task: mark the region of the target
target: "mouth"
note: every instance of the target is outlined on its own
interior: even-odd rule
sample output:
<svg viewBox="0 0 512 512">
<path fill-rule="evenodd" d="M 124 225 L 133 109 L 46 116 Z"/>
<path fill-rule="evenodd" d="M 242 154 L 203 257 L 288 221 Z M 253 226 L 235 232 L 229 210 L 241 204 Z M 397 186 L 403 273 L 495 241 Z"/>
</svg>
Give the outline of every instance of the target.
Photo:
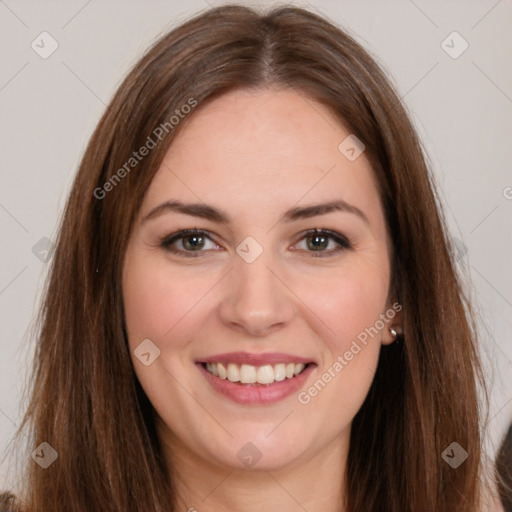
<svg viewBox="0 0 512 512">
<path fill-rule="evenodd" d="M 202 362 L 201 364 L 205 370 L 215 377 L 222 379 L 241 386 L 269 386 L 289 379 L 293 379 L 305 372 L 307 368 L 315 364 L 298 362 L 259 365 L 233 363 L 211 362 Z"/>
<path fill-rule="evenodd" d="M 308 359 L 284 353 L 258 354 L 243 352 L 219 354 L 219 355 L 196 361 L 197 366 L 205 379 L 217 396 L 223 397 L 239 404 L 258 406 L 270 405 L 278 402 L 299 392 L 314 373 L 317 363 Z"/>
</svg>

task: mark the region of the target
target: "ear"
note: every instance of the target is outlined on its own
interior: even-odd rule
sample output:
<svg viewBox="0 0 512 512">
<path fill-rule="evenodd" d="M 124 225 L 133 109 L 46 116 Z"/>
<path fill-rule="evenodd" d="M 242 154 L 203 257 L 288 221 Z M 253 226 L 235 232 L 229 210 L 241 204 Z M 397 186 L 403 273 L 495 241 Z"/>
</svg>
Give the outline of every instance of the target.
<svg viewBox="0 0 512 512">
<path fill-rule="evenodd" d="M 389 305 L 383 315 L 383 319 L 385 323 L 385 326 L 382 332 L 382 341 L 381 341 L 383 345 L 389 345 L 398 339 L 391 334 L 390 328 L 393 328 L 397 333 L 397 338 L 401 336 L 403 332 L 402 313 L 402 306 L 397 302 L 392 303 L 394 304 Z"/>
</svg>

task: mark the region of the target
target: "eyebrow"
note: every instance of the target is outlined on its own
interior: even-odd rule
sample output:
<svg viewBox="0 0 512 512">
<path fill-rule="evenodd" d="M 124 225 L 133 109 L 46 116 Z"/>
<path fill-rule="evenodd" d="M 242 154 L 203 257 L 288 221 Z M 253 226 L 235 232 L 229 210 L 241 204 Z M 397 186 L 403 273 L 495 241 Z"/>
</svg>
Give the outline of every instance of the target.
<svg viewBox="0 0 512 512">
<path fill-rule="evenodd" d="M 176 200 L 169 200 L 155 207 L 143 218 L 142 223 L 170 212 L 175 212 L 206 219 L 214 222 L 230 224 L 232 218 L 226 213 L 212 206 L 202 203 L 186 203 Z M 362 210 L 355 206 L 348 203 L 341 199 L 330 201 L 330 202 L 302 207 L 295 207 L 288 210 L 283 214 L 279 222 L 292 222 L 300 219 L 304 219 L 327 214 L 333 212 L 339 211 L 353 214 L 359 217 L 368 225 L 370 225 L 369 219 Z"/>
</svg>

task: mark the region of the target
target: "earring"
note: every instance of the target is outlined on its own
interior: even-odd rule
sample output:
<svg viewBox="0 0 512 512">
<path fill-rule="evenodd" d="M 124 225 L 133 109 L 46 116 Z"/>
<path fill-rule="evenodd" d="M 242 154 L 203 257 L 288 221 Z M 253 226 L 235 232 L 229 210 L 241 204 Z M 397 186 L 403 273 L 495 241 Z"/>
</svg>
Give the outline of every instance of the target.
<svg viewBox="0 0 512 512">
<path fill-rule="evenodd" d="M 392 327 L 389 328 L 391 334 L 394 338 L 394 341 L 396 341 L 399 335 L 400 334 L 401 336 L 402 332 L 401 328 L 398 328 L 398 330 Z"/>
</svg>

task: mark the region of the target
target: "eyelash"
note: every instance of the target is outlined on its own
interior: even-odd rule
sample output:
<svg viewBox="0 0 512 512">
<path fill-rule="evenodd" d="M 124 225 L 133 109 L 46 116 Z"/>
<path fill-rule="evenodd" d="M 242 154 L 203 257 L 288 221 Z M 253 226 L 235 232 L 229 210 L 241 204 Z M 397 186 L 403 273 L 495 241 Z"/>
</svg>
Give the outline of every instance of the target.
<svg viewBox="0 0 512 512">
<path fill-rule="evenodd" d="M 344 250 L 349 250 L 353 249 L 352 245 L 347 238 L 333 231 L 323 229 L 316 228 L 310 229 L 303 233 L 299 241 L 301 241 L 311 236 L 323 236 L 333 240 L 340 245 L 336 249 L 328 251 L 309 251 L 313 257 L 328 257 Z M 186 229 L 175 233 L 166 237 L 160 242 L 160 246 L 171 253 L 178 254 L 190 258 L 199 257 L 203 250 L 193 251 L 179 250 L 171 245 L 176 241 L 182 239 L 189 235 L 200 235 L 206 237 L 215 243 L 209 232 L 201 229 Z"/>
</svg>

